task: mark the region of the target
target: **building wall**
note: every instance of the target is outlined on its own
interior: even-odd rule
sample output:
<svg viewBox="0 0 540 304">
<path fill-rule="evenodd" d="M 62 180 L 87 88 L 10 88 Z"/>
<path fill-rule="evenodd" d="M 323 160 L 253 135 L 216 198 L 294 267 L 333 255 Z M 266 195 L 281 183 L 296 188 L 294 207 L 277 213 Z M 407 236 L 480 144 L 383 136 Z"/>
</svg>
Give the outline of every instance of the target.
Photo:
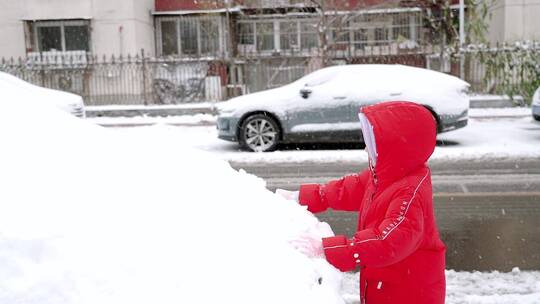
<svg viewBox="0 0 540 304">
<path fill-rule="evenodd" d="M 523 16 L 522 22 L 523 26 L 523 33 L 526 39 L 536 40 L 540 40 L 540 0 L 526 0 L 523 6 L 523 12 L 522 16 Z M 515 21 L 517 20 L 508 20 L 508 22 Z"/>
<path fill-rule="evenodd" d="M 103 55 L 135 54 L 144 48 L 148 54 L 154 54 L 154 40 L 153 19 L 151 15 L 154 5 L 154 0 L 72 0 L 68 1 L 62 0 L 50 0 L 46 1 L 38 0 L 0 0 L 0 36 L 5 38 L 0 42 L 0 57 L 22 57 L 26 55 L 26 48 L 29 44 L 25 43 L 24 26 L 24 21 L 71 19 L 89 19 L 91 26 L 91 39 L 90 46 L 92 54 Z"/>
<path fill-rule="evenodd" d="M 202 0 L 181 0 L 183 1 L 175 0 L 155 0 L 155 7 L 156 11 L 167 11 L 188 10 L 192 10 L 213 9 L 220 8 L 224 7 L 224 1 Z M 230 0 L 231 3 L 235 1 Z"/>
<path fill-rule="evenodd" d="M 489 24 L 488 39 L 492 44 L 505 42 L 509 43 L 522 40 L 540 40 L 540 15 L 540 0 L 497 0 L 491 9 L 491 17 Z"/>
<path fill-rule="evenodd" d="M 0 57 L 17 57 L 22 56 L 26 53 L 25 48 L 25 39 L 23 23 L 16 16 L 22 16 L 24 12 L 24 2 L 20 1 L 0 0 L 0 7 L 3 7 L 0 11 L 0 36 L 3 39 L 0 39 Z"/>
</svg>

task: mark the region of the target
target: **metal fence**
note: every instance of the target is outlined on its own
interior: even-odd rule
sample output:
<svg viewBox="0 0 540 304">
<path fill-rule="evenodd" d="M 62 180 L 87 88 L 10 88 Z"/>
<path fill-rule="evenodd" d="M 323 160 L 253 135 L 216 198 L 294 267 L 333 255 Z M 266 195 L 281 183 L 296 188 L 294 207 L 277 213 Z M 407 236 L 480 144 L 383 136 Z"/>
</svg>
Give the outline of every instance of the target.
<svg viewBox="0 0 540 304">
<path fill-rule="evenodd" d="M 426 57 L 426 67 L 435 70 L 451 74 L 462 78 L 466 81 L 471 84 L 471 91 L 476 93 L 493 94 L 521 95 L 523 97 L 530 97 L 530 91 L 536 89 L 540 81 L 540 43 L 530 43 L 524 45 L 495 47 L 491 48 L 487 47 L 471 47 L 454 56 L 446 55 L 430 55 Z"/>
<path fill-rule="evenodd" d="M 292 82 L 307 74 L 313 70 L 310 64 L 310 60 L 303 58 L 266 58 L 268 59 L 249 60 L 244 61 L 240 67 L 245 75 L 244 80 L 246 92 L 255 92 L 267 89 L 275 88 Z"/>
<path fill-rule="evenodd" d="M 83 97 L 86 105 L 167 105 L 219 101 L 235 96 L 281 86 L 292 82 L 309 73 L 322 67 L 324 61 L 319 57 L 270 57 L 237 59 L 230 61 L 208 58 L 197 59 L 165 57 L 153 58 L 146 56 L 142 53 L 135 56 L 105 57 L 97 57 L 75 52 L 66 57 L 66 52 L 55 54 L 50 52 L 45 55 L 32 55 L 25 59 L 10 60 L 0 59 L 0 71 L 7 72 L 30 82 L 41 86 L 75 93 Z M 464 52 L 462 65 L 459 56 L 441 56 L 437 54 L 412 54 L 367 56 L 345 59 L 334 58 L 329 64 L 402 64 L 427 68 L 463 77 L 471 86 L 471 91 L 477 93 L 501 93 L 508 87 L 521 94 L 519 89 L 525 85 L 528 78 L 534 78 L 540 75 L 540 48 L 528 52 L 528 61 L 524 61 L 518 56 L 510 56 L 507 48 L 499 54 L 490 49 L 488 54 L 477 51 Z M 510 58 L 498 72 L 488 71 L 482 58 L 489 55 Z M 526 65 L 532 65 L 538 69 L 537 74 L 521 69 Z"/>
<path fill-rule="evenodd" d="M 50 53 L 45 56 L 35 56 L 24 59 L 0 59 L 0 70 L 12 74 L 29 82 L 46 87 L 75 93 L 82 96 L 86 105 L 151 105 L 176 104 L 222 100 L 223 96 L 222 91 L 226 73 L 226 65 L 218 61 L 212 60 L 191 60 L 168 58 L 153 58 L 145 56 L 144 53 L 135 56 L 103 57 L 89 56 L 85 54 L 72 54 L 68 56 L 64 53 L 60 53 L 56 56 Z"/>
</svg>

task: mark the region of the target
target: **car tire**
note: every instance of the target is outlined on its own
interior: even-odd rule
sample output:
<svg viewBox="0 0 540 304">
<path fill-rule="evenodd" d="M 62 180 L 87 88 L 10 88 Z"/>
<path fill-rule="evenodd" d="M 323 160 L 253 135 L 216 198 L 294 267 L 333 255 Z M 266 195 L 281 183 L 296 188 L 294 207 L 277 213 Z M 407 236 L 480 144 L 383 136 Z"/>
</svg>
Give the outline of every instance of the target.
<svg viewBox="0 0 540 304">
<path fill-rule="evenodd" d="M 248 117 L 244 120 L 240 127 L 238 139 L 241 147 L 246 150 L 257 152 L 266 152 L 275 150 L 279 142 L 281 132 L 278 124 L 275 119 L 265 114 L 256 114 Z"/>
<path fill-rule="evenodd" d="M 538 121 L 540 121 L 540 115 L 533 115 L 533 118 Z"/>
</svg>

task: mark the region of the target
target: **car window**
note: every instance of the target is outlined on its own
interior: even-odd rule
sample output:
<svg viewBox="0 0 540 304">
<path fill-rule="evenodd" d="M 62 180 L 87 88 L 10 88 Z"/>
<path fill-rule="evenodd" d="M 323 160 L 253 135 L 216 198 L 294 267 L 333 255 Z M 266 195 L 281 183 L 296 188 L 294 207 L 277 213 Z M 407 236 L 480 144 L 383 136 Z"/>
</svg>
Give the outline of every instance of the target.
<svg viewBox="0 0 540 304">
<path fill-rule="evenodd" d="M 339 74 L 339 70 L 335 67 L 330 67 L 328 68 L 320 69 L 305 76 L 296 81 L 295 84 L 302 86 L 309 86 L 307 87 L 317 86 L 328 82 L 334 78 Z"/>
</svg>

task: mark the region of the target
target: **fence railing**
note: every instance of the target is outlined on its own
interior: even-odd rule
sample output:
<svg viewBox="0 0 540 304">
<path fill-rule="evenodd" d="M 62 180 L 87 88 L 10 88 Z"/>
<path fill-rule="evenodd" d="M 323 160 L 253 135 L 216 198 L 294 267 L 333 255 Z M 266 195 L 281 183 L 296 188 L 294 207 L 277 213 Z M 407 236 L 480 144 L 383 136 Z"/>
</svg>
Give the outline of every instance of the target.
<svg viewBox="0 0 540 304">
<path fill-rule="evenodd" d="M 99 57 L 82 54 L 64 54 L 60 53 L 55 56 L 49 53 L 45 56 L 32 55 L 25 59 L 0 59 L 0 70 L 14 75 L 29 82 L 46 87 L 71 92 L 82 96 L 86 105 L 145 105 L 176 104 L 222 100 L 222 90 L 226 68 L 221 62 L 213 60 L 192 60 L 168 58 L 153 58 L 146 56 L 142 53 L 135 56 Z"/>
<path fill-rule="evenodd" d="M 78 52 L 49 54 L 32 54 L 25 59 L 0 59 L 0 71 L 7 72 L 37 85 L 72 92 L 82 96 L 86 105 L 164 105 L 219 101 L 230 97 L 276 87 L 292 82 L 322 66 L 322 57 L 274 57 L 246 58 L 227 61 L 217 58 L 204 58 L 194 59 L 166 57 L 158 58 L 147 57 L 143 52 L 135 56 L 123 56 L 97 57 Z M 437 54 L 411 54 L 362 56 L 340 60 L 330 60 L 330 64 L 402 64 L 427 68 L 459 76 L 463 75 L 465 81 L 471 83 L 471 91 L 477 93 L 502 93 L 508 88 L 524 96 L 519 90 L 523 87 L 531 87 L 540 85 L 540 49 L 529 49 L 526 57 L 516 54 L 524 50 L 479 50 L 463 52 L 461 56 L 441 56 Z M 493 61 L 498 56 L 511 59 L 501 62 L 501 69 L 495 70 L 485 64 L 486 55 Z M 522 66 L 528 66 L 529 70 L 524 70 Z"/>
<path fill-rule="evenodd" d="M 534 91 L 540 84 L 540 43 L 531 42 L 526 44 L 517 44 L 517 46 L 500 46 L 491 48 L 487 47 L 470 47 L 452 56 L 447 54 L 442 56 L 438 54 L 434 54 L 427 56 L 426 65 L 427 68 L 451 74 L 459 77 L 462 76 L 464 80 L 471 84 L 471 91 L 477 93 L 493 94 L 520 95 L 528 100 Z"/>
</svg>

